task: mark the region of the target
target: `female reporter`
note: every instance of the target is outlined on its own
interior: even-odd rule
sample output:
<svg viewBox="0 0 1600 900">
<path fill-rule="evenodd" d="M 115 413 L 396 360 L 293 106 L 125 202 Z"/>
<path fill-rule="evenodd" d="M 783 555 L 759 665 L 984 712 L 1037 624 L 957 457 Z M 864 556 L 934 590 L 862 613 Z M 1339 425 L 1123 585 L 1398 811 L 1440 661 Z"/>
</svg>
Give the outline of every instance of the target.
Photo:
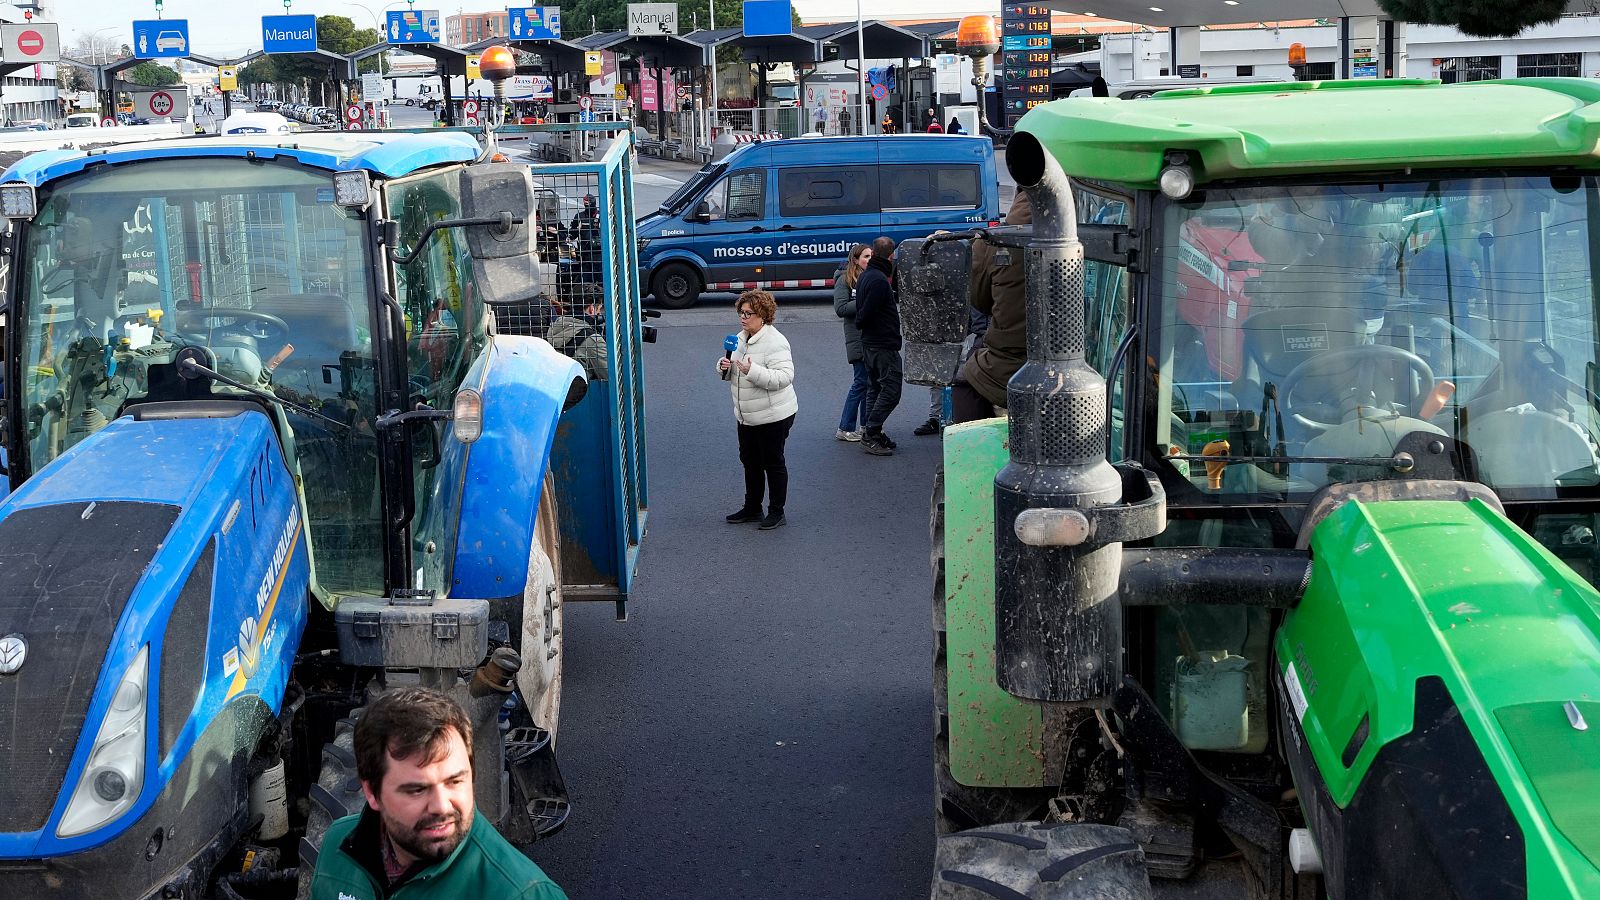
<svg viewBox="0 0 1600 900">
<path fill-rule="evenodd" d="M 799 408 L 793 386 L 795 370 L 788 340 L 773 326 L 777 305 L 769 291 L 749 290 L 740 295 L 736 305 L 742 329 L 738 336 L 738 346 L 730 358 L 717 359 L 718 372 L 729 372 L 739 444 L 739 453 L 745 476 L 745 495 L 743 507 L 725 518 L 730 523 L 760 522 L 760 530 L 770 530 L 784 525 L 788 478 L 784 447 Z M 768 500 L 766 516 L 761 515 L 764 489 Z"/>
</svg>

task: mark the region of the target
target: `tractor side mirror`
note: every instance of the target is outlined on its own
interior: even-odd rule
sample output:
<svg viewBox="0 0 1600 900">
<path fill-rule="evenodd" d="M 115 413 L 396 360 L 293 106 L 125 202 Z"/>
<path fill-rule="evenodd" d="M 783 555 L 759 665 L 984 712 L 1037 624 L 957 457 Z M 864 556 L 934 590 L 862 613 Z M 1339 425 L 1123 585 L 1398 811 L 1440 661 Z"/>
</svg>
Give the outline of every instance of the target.
<svg viewBox="0 0 1600 900">
<path fill-rule="evenodd" d="M 463 217 L 475 219 L 499 217 L 517 220 L 523 223 L 506 228 L 489 225 L 474 225 L 467 228 L 468 246 L 473 259 L 474 281 L 485 301 L 491 304 L 524 303 L 549 290 L 538 275 L 536 237 L 546 225 L 557 224 L 541 216 L 539 199 L 528 166 L 506 163 L 487 163 L 468 166 L 463 172 L 461 180 Z"/>
</svg>

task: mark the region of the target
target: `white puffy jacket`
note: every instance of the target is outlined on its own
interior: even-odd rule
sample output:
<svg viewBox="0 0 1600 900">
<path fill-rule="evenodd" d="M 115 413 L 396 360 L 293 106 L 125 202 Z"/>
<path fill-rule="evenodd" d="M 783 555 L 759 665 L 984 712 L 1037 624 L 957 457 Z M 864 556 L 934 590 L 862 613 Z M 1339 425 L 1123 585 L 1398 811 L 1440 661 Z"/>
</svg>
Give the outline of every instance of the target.
<svg viewBox="0 0 1600 900">
<path fill-rule="evenodd" d="M 736 365 L 730 370 L 729 379 L 736 420 L 740 424 L 757 425 L 780 421 L 798 412 L 798 401 L 794 390 L 795 370 L 789 342 L 773 325 L 767 324 L 752 337 L 741 331 L 739 335 L 739 344 L 731 360 L 736 364 L 742 359 L 749 358 L 752 364 L 748 374 L 741 373 Z"/>
</svg>

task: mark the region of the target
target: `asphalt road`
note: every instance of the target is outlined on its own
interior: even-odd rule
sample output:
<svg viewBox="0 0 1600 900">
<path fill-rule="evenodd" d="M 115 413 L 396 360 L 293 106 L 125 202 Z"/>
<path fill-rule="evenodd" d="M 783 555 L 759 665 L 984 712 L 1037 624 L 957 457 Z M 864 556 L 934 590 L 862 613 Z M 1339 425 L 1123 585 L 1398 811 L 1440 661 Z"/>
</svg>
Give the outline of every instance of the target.
<svg viewBox="0 0 1600 900">
<path fill-rule="evenodd" d="M 566 830 L 536 850 L 533 857 L 575 898 L 906 898 L 926 896 L 932 849 L 930 635 L 927 500 L 940 440 L 909 433 L 926 413 L 927 391 L 913 386 L 887 428 L 902 446 L 895 457 L 877 458 L 833 437 L 848 376 L 840 328 L 829 306 L 780 302 L 778 326 L 795 348 L 800 411 L 787 448 L 792 483 L 785 527 L 767 533 L 721 521 L 740 504 L 742 485 L 728 388 L 712 371 L 724 336 L 737 327 L 730 303 L 665 315 L 657 344 L 645 347 L 651 512 L 630 620 L 616 623 L 609 603 L 567 608 L 566 680 L 559 754 L 576 809 Z"/>
</svg>

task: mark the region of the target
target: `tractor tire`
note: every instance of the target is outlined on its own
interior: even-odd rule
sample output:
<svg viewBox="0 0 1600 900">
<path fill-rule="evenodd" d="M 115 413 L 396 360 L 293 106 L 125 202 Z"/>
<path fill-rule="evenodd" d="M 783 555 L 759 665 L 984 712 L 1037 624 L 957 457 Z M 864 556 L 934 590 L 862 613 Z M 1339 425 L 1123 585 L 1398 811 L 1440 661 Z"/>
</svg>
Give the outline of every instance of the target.
<svg viewBox="0 0 1600 900">
<path fill-rule="evenodd" d="M 554 743 L 558 732 L 563 666 L 563 604 L 560 564 L 560 538 L 557 499 L 553 473 L 547 471 L 544 479 L 530 556 L 527 582 L 525 586 L 521 628 L 521 653 L 523 664 L 516 676 L 517 687 L 535 725 L 549 732 Z"/>
<path fill-rule="evenodd" d="M 961 784 L 953 776 L 950 762 L 948 696 L 949 677 L 947 651 L 945 572 L 945 476 L 942 464 L 936 472 L 930 504 L 931 565 L 933 577 L 932 618 L 934 635 L 933 676 L 934 785 L 934 822 L 936 835 L 944 835 L 998 823 L 1042 818 L 1054 793 L 1050 788 L 973 787 Z"/>
<path fill-rule="evenodd" d="M 1111 826 L 1076 823 L 1053 825 L 1006 823 L 940 837 L 936 848 L 931 900 L 1124 900 L 1149 900 L 1153 896 L 1142 850 L 1126 830 Z"/>
<path fill-rule="evenodd" d="M 349 717 L 339 720 L 335 727 L 334 737 L 323 749 L 320 774 L 309 792 L 309 805 L 305 833 L 300 845 L 299 881 L 297 896 L 301 900 L 309 897 L 311 880 L 316 868 L 316 857 L 328 828 L 338 819 L 361 812 L 366 804 L 357 772 L 353 745 L 355 725 L 366 707 L 361 707 L 352 711 Z"/>
<path fill-rule="evenodd" d="M 671 262 L 662 266 L 651 278 L 651 291 L 657 305 L 670 309 L 678 310 L 693 307 L 698 300 L 703 287 L 700 277 L 690 265 L 679 262 Z"/>
</svg>

